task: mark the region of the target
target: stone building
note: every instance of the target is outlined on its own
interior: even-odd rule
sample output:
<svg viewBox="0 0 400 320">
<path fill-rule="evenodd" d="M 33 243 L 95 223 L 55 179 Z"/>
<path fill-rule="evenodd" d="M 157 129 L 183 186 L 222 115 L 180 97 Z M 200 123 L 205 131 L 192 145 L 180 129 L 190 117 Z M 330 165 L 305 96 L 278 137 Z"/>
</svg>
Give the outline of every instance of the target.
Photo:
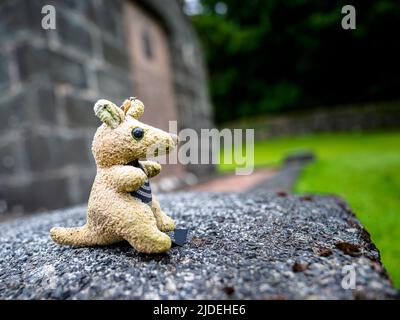
<svg viewBox="0 0 400 320">
<path fill-rule="evenodd" d="M 55 1 L 35 0 L 8 0 L 0 2 L 0 213 L 25 212 L 62 207 L 86 202 L 95 173 L 94 161 L 91 152 L 91 141 L 96 128 L 100 123 L 93 113 L 93 103 L 100 98 L 110 99 L 120 105 L 125 97 L 137 96 L 146 104 L 146 113 L 142 121 L 168 130 L 168 120 L 178 120 L 178 129 L 189 128 L 211 128 L 210 105 L 206 84 L 206 76 L 198 41 L 189 22 L 182 12 L 179 0 L 59 0 Z M 188 177 L 208 175 L 214 168 L 210 165 L 175 166 L 169 165 L 158 182 L 160 189 L 165 181 L 184 181 Z M 42 7 L 48 4 L 56 8 L 56 29 L 42 29 Z"/>
</svg>

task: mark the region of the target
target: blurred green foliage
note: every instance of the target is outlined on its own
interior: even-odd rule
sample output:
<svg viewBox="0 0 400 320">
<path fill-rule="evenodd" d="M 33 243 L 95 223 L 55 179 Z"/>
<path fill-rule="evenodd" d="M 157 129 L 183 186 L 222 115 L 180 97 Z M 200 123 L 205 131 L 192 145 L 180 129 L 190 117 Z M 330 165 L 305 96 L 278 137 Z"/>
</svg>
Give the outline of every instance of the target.
<svg viewBox="0 0 400 320">
<path fill-rule="evenodd" d="M 400 44 L 398 40 L 400 27 L 400 2 L 396 0 L 358 0 L 350 2 L 356 9 L 357 30 L 344 30 L 341 26 L 342 15 L 341 10 L 349 1 L 291 0 L 253 0 L 245 1 L 223 0 L 228 10 L 224 13 L 217 13 L 219 0 L 200 0 L 203 8 L 202 13 L 191 17 L 202 41 L 208 66 L 212 99 L 214 104 L 215 119 L 218 124 L 244 116 L 319 106 L 328 106 L 337 104 L 359 102 L 396 99 L 400 98 L 399 82 L 400 66 Z"/>
</svg>

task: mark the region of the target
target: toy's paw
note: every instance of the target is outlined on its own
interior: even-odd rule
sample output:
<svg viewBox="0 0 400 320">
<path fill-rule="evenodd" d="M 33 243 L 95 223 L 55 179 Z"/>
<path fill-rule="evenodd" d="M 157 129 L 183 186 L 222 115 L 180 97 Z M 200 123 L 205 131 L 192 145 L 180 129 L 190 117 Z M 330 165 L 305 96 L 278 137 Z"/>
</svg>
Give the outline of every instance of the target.
<svg viewBox="0 0 400 320">
<path fill-rule="evenodd" d="M 159 230 L 164 232 L 173 231 L 175 227 L 174 222 L 174 220 L 169 217 L 165 215 L 160 221 L 161 222 L 157 223 L 157 226 Z"/>
<path fill-rule="evenodd" d="M 161 165 L 159 163 L 155 162 L 154 162 L 150 164 L 152 165 L 145 168 L 147 176 L 149 177 L 153 177 L 156 176 L 160 173 L 161 169 Z"/>
</svg>

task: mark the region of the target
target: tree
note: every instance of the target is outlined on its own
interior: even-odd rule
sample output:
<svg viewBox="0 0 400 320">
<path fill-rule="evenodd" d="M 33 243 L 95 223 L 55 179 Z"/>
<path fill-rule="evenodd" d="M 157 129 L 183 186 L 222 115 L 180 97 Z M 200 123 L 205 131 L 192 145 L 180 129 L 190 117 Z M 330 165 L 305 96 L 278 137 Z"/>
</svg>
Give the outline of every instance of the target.
<svg viewBox="0 0 400 320">
<path fill-rule="evenodd" d="M 215 120 L 219 123 L 245 116 L 320 106 L 328 107 L 337 104 L 381 100 L 399 99 L 400 50 L 399 37 L 400 6 L 397 0 L 383 0 L 379 1 L 361 0 L 351 2 L 356 10 L 357 20 L 356 30 L 343 30 L 341 23 L 343 16 L 341 9 L 348 1 L 293 0 L 275 1 L 252 0 L 246 1 L 223 0 L 201 0 L 202 12 L 191 17 L 202 42 L 209 70 L 210 86 L 215 112 Z"/>
</svg>

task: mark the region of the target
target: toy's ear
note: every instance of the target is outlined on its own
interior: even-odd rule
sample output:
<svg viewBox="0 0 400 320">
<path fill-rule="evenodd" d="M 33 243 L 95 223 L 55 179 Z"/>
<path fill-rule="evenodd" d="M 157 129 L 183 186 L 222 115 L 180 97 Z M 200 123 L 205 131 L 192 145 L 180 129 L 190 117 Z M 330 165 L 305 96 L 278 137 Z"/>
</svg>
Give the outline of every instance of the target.
<svg viewBox="0 0 400 320">
<path fill-rule="evenodd" d="M 108 126 L 114 129 L 124 120 L 124 112 L 118 107 L 113 103 L 109 101 L 104 99 L 99 99 L 96 103 L 94 107 L 94 111 L 97 117 Z"/>
<path fill-rule="evenodd" d="M 131 98 L 124 101 L 123 106 L 122 105 L 125 114 L 131 116 L 136 119 L 139 119 L 144 112 L 144 106 L 143 102 L 138 99 L 134 98 L 136 97 L 131 97 Z"/>
</svg>

